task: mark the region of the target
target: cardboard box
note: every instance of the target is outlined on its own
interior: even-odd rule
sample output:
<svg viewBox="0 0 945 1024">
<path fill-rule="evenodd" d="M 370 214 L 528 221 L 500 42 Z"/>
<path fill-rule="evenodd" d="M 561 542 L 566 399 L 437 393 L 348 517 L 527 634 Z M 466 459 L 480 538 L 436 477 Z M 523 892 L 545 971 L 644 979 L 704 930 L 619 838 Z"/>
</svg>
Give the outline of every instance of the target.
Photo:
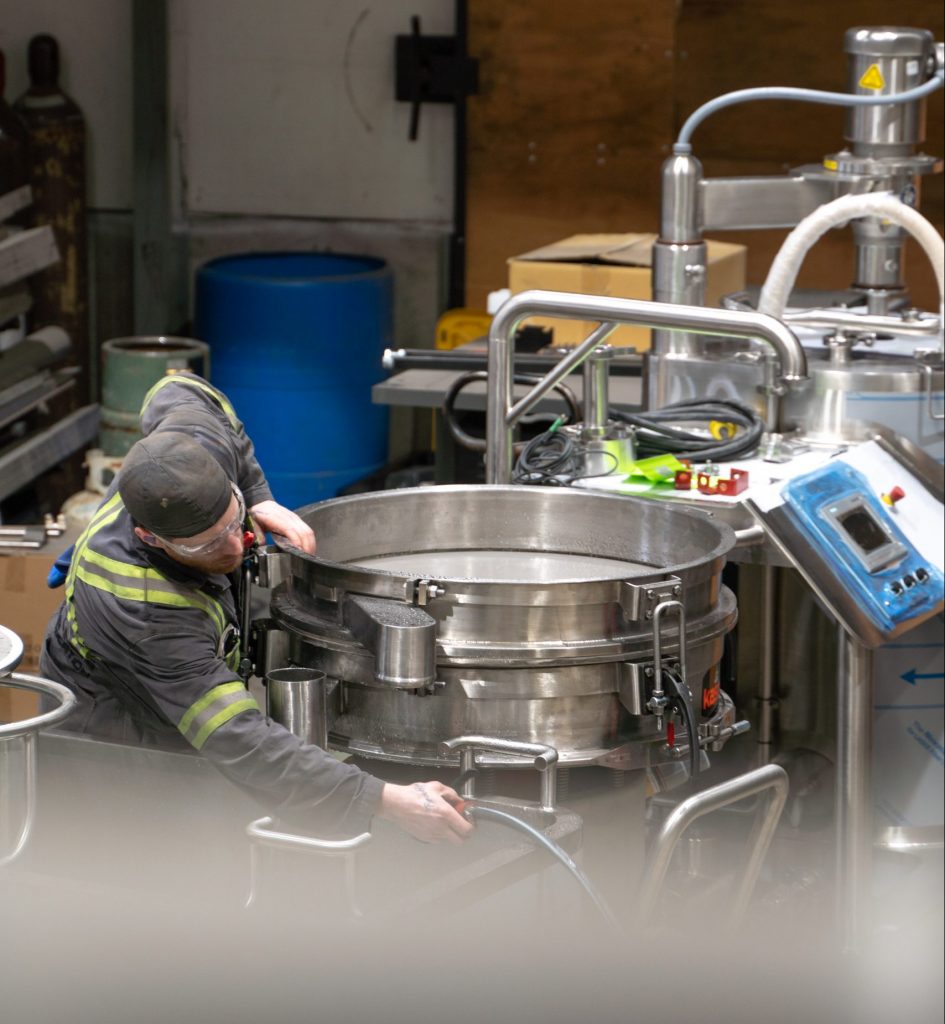
<svg viewBox="0 0 945 1024">
<path fill-rule="evenodd" d="M 658 236 L 653 234 L 629 233 L 576 235 L 509 259 L 509 288 L 512 294 L 537 289 L 624 298 L 651 300 L 651 262 L 652 246 Z M 746 247 L 738 244 L 707 241 L 707 262 L 706 305 L 717 306 L 724 295 L 742 290 L 745 286 Z M 554 346 L 574 346 L 584 340 L 595 326 L 593 322 L 556 319 L 532 318 L 527 323 L 554 329 Z M 610 336 L 609 344 L 634 347 L 639 351 L 649 350 L 650 344 L 650 328 L 621 326 Z"/>
<path fill-rule="evenodd" d="M 24 655 L 15 671 L 34 674 L 39 673 L 39 657 L 47 624 L 63 599 L 64 588 L 49 589 L 45 582 L 52 563 L 73 541 L 73 537 L 64 535 L 50 539 L 42 549 L 18 551 L 14 549 L 0 552 L 0 623 L 15 632 L 23 641 Z M 0 685 L 0 722 L 20 720 L 37 713 L 37 698 L 29 692 Z"/>
</svg>

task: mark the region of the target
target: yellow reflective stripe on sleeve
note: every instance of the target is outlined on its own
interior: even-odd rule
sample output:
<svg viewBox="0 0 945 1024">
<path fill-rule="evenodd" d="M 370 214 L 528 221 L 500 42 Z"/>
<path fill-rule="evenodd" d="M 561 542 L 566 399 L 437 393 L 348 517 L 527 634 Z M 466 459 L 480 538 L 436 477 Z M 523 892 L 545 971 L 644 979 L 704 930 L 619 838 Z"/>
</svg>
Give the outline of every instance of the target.
<svg viewBox="0 0 945 1024">
<path fill-rule="evenodd" d="M 179 731 L 196 749 L 200 749 L 213 732 L 237 715 L 248 710 L 259 710 L 258 705 L 242 682 L 235 681 L 216 686 L 201 697 L 187 710 L 178 726 Z"/>
<path fill-rule="evenodd" d="M 195 749 L 200 750 L 213 732 L 239 714 L 247 710 L 258 709 L 258 704 L 251 696 L 229 706 L 207 721 L 191 742 Z"/>
<path fill-rule="evenodd" d="M 186 733 L 192 721 L 198 714 L 220 698 L 245 689 L 243 683 L 239 681 L 219 685 L 206 693 L 187 710 L 178 727 L 182 733 Z"/>
<path fill-rule="evenodd" d="M 230 403 L 220 392 L 201 381 L 178 375 L 168 375 L 159 380 L 146 394 L 138 416 L 142 416 L 156 393 L 166 386 L 173 383 L 183 384 L 202 391 L 207 394 L 218 403 L 234 427 L 238 422 L 235 411 Z"/>
</svg>

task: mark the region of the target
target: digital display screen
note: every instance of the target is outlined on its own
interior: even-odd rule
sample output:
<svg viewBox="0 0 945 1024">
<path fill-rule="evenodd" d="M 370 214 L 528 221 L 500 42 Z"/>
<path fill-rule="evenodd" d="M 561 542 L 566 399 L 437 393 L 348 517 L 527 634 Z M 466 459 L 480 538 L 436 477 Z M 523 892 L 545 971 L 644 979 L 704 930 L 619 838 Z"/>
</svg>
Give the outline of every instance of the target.
<svg viewBox="0 0 945 1024">
<path fill-rule="evenodd" d="M 889 542 L 889 538 L 868 510 L 862 507 L 857 507 L 837 517 L 837 520 L 852 540 L 862 551 L 869 553 Z"/>
</svg>

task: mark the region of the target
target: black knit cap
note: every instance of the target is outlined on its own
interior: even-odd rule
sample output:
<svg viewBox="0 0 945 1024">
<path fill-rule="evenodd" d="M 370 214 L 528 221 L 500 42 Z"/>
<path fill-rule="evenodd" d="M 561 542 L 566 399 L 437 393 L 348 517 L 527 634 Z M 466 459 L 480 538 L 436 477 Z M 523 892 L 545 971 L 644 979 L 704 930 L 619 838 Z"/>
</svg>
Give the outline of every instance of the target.
<svg viewBox="0 0 945 1024">
<path fill-rule="evenodd" d="M 118 489 L 125 507 L 140 526 L 163 538 L 186 538 L 195 536 L 211 528 L 226 512 L 233 494 L 231 484 L 222 468 L 207 450 L 185 433 L 166 430 L 145 437 L 133 445 L 123 462 L 119 475 Z"/>
</svg>

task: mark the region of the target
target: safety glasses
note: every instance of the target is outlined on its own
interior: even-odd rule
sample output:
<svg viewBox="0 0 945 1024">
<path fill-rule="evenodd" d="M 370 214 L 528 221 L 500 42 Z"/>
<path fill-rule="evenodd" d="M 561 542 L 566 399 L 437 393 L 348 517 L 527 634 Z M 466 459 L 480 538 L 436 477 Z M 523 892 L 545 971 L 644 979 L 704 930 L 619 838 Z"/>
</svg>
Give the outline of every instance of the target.
<svg viewBox="0 0 945 1024">
<path fill-rule="evenodd" d="M 172 542 L 164 538 L 160 538 L 163 544 L 177 553 L 187 557 L 191 557 L 208 555 L 220 549 L 230 536 L 242 530 L 246 515 L 245 503 L 239 490 L 231 484 L 233 493 L 237 500 L 238 506 L 237 512 L 233 519 L 225 526 L 217 536 L 199 545 L 191 545 Z"/>
</svg>

